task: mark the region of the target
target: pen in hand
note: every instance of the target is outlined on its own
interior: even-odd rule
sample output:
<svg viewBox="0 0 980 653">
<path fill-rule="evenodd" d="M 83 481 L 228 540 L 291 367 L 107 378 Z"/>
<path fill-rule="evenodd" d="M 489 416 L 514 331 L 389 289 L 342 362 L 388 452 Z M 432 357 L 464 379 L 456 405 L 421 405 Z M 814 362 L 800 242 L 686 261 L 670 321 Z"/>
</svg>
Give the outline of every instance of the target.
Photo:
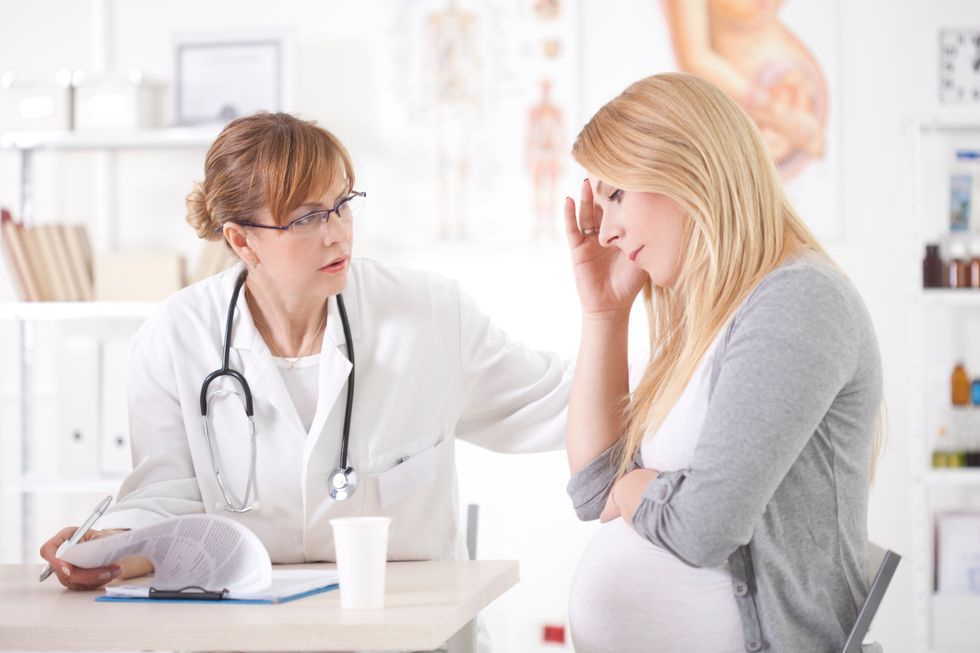
<svg viewBox="0 0 980 653">
<path fill-rule="evenodd" d="M 110 495 L 104 498 L 96 507 L 86 520 L 62 546 L 72 545 L 78 542 L 92 527 L 95 523 L 104 513 L 112 502 L 112 496 Z M 48 578 L 54 571 L 50 564 L 45 567 L 38 579 L 41 583 Z"/>
</svg>

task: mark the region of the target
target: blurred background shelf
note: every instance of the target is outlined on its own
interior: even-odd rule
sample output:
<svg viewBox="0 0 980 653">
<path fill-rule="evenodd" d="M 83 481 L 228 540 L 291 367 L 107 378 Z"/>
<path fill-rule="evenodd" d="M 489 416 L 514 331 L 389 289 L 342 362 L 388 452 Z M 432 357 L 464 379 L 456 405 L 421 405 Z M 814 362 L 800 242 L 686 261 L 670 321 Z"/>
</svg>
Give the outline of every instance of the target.
<svg viewBox="0 0 980 653">
<path fill-rule="evenodd" d="M 21 494 L 51 494 L 55 495 L 104 493 L 115 495 L 126 475 L 106 476 L 73 479 L 57 478 L 28 477 L 0 480 L 0 493 Z"/>
<path fill-rule="evenodd" d="M 980 468 L 960 468 L 956 469 L 934 469 L 927 471 L 924 475 L 924 479 L 927 484 L 937 486 L 958 486 L 962 485 L 969 486 L 980 486 Z M 976 614 L 980 615 L 980 611 Z"/>
<path fill-rule="evenodd" d="M 915 127 L 922 132 L 980 132 L 980 121 L 970 120 L 949 120 L 947 119 L 926 117 L 919 120 Z"/>
<path fill-rule="evenodd" d="M 918 299 L 926 306 L 949 307 L 959 307 L 980 308 L 980 289 L 927 289 L 918 294 Z"/>
<path fill-rule="evenodd" d="M 0 303 L 0 319 L 27 320 L 61 320 L 84 319 L 144 319 L 161 305 L 156 302 L 80 302 L 16 302 Z"/>
<path fill-rule="evenodd" d="M 0 149 L 35 150 L 76 150 L 174 148 L 209 146 L 220 131 L 220 127 L 178 127 L 172 128 L 149 129 L 122 131 L 29 131 L 0 133 Z"/>
</svg>

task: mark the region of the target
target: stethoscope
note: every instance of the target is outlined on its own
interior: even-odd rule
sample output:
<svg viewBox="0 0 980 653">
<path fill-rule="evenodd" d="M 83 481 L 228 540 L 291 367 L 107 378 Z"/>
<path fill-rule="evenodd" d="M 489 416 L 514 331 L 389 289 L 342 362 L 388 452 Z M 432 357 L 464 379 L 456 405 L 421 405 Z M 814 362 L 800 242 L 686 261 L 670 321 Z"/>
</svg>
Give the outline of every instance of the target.
<svg viewBox="0 0 980 653">
<path fill-rule="evenodd" d="M 212 372 L 205 378 L 200 393 L 200 407 L 209 455 L 216 478 L 225 503 L 224 510 L 235 513 L 246 513 L 257 507 L 258 503 L 255 481 L 256 475 L 256 437 L 253 416 L 253 403 L 249 384 L 243 375 L 229 366 L 230 343 L 234 315 L 239 295 L 247 276 L 247 270 L 243 270 L 236 282 L 228 309 L 223 346 L 222 367 Z M 236 503 L 224 484 L 220 470 L 220 456 L 212 442 L 207 419 L 208 401 L 207 390 L 212 381 L 223 376 L 229 376 L 238 382 L 244 394 L 245 413 L 248 419 L 251 451 L 250 460 L 250 471 L 243 500 Z M 347 346 L 347 356 L 352 366 L 348 378 L 345 414 L 339 464 L 329 478 L 330 497 L 341 502 L 351 497 L 357 489 L 358 481 L 356 471 L 349 465 L 348 450 L 355 378 L 354 371 L 354 349 L 345 305 L 341 294 L 337 294 L 336 298 Z M 253 493 L 257 498 L 252 500 Z"/>
</svg>

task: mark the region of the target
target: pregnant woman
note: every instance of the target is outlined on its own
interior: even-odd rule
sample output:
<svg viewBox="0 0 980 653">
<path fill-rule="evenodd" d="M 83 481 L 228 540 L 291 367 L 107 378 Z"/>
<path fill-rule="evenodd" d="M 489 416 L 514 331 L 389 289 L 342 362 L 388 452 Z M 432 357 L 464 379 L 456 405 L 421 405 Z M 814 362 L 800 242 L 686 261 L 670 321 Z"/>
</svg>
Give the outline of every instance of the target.
<svg viewBox="0 0 980 653">
<path fill-rule="evenodd" d="M 866 512 L 882 380 L 876 337 L 862 299 L 788 204 L 759 132 L 745 112 L 715 86 L 688 74 L 664 74 L 640 80 L 602 107 L 579 134 L 572 155 L 588 172 L 578 205 L 566 199 L 566 228 L 584 320 L 568 415 L 567 448 L 572 477 L 568 488 L 579 518 L 605 521 L 581 558 L 571 589 L 569 616 L 575 648 L 579 653 L 785 651 L 827 652 L 840 650 L 867 593 Z M 631 385 L 626 361 L 629 308 L 642 287 L 650 320 L 650 353 L 637 367 Z"/>
</svg>

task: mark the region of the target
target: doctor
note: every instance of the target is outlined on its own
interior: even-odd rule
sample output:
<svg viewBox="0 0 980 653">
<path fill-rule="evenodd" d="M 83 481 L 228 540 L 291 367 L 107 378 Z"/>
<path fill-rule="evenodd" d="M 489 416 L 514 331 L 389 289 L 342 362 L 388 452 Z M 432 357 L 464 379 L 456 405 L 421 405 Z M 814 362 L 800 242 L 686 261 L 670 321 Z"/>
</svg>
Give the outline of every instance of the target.
<svg viewBox="0 0 980 653">
<path fill-rule="evenodd" d="M 182 514 L 207 512 L 232 517 L 256 532 L 276 564 L 334 560 L 331 518 L 358 515 L 390 516 L 390 560 L 463 558 L 466 547 L 459 530 L 454 446 L 456 436 L 494 451 L 529 452 L 562 447 L 571 373 L 557 356 L 531 351 L 509 340 L 450 279 L 351 257 L 354 221 L 363 201 L 347 151 L 332 133 L 287 114 L 261 113 L 233 121 L 220 134 L 207 154 L 204 179 L 187 198 L 188 221 L 202 238 L 225 240 L 242 263 L 173 295 L 140 329 L 130 346 L 129 407 L 134 470 L 121 486 L 120 498 L 89 538 Z M 150 571 L 146 560 L 123 560 L 101 569 L 80 569 L 55 558 L 55 550 L 75 529 L 66 527 L 44 544 L 40 552 L 68 588 L 89 589 Z"/>
</svg>

